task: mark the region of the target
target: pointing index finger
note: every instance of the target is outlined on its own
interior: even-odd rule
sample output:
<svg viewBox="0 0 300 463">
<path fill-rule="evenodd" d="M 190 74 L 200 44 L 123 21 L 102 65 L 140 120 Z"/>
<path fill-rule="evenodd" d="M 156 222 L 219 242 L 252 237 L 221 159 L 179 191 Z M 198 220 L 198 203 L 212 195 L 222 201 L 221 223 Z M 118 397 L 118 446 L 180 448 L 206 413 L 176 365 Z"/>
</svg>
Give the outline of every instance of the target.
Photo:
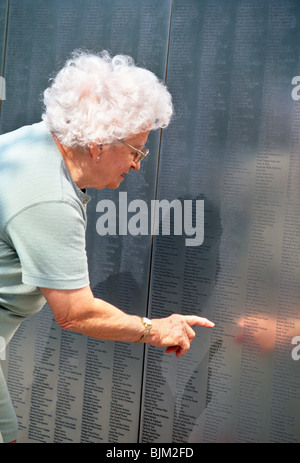
<svg viewBox="0 0 300 463">
<path fill-rule="evenodd" d="M 192 315 L 190 316 L 185 316 L 185 319 L 188 325 L 191 326 L 197 325 L 198 326 L 202 326 L 208 328 L 212 328 L 216 325 L 214 323 L 206 318 L 201 317 Z"/>
</svg>

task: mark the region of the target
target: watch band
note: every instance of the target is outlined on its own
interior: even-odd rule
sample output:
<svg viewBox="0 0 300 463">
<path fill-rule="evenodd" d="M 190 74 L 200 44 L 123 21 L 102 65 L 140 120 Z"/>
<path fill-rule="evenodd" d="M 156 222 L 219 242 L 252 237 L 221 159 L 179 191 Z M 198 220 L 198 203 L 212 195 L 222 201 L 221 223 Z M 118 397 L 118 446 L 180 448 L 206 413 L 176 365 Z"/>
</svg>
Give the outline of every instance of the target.
<svg viewBox="0 0 300 463">
<path fill-rule="evenodd" d="M 144 316 L 141 320 L 145 327 L 145 332 L 143 336 L 137 341 L 134 342 L 136 343 L 140 343 L 144 341 L 149 334 L 152 326 L 152 321 L 145 317 Z"/>
</svg>

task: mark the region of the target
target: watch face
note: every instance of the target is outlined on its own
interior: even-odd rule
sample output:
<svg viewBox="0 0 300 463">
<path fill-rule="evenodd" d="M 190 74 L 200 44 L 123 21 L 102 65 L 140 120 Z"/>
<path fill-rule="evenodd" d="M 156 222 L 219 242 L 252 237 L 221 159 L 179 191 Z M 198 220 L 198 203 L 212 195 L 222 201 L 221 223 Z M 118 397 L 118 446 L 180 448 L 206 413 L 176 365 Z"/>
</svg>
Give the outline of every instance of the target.
<svg viewBox="0 0 300 463">
<path fill-rule="evenodd" d="M 148 318 L 144 317 L 143 319 L 146 324 L 151 325 L 152 325 L 151 319 L 150 321 Z"/>
</svg>

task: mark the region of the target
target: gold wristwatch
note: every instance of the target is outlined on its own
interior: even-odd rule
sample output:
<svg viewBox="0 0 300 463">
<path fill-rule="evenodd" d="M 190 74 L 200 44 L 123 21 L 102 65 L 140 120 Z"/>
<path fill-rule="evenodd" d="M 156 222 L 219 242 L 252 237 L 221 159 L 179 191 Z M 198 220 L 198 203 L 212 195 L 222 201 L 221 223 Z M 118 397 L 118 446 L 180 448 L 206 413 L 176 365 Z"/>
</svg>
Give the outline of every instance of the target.
<svg viewBox="0 0 300 463">
<path fill-rule="evenodd" d="M 152 321 L 145 317 L 141 318 L 141 319 L 145 327 L 145 332 L 143 336 L 142 336 L 140 340 L 134 342 L 136 343 L 140 343 L 144 341 L 149 334 L 152 326 Z"/>
</svg>

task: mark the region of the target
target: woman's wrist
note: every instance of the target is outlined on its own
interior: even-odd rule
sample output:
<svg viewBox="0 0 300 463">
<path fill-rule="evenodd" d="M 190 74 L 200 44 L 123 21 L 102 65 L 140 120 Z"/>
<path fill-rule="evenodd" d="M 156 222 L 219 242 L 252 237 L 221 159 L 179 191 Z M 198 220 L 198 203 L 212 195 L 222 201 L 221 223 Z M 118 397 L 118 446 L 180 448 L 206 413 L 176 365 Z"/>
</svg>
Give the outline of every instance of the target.
<svg viewBox="0 0 300 463">
<path fill-rule="evenodd" d="M 143 325 L 144 329 L 144 331 L 142 335 L 135 343 L 140 343 L 144 342 L 150 333 L 152 327 L 152 323 L 151 320 L 146 317 L 141 317 L 140 320 Z"/>
</svg>

